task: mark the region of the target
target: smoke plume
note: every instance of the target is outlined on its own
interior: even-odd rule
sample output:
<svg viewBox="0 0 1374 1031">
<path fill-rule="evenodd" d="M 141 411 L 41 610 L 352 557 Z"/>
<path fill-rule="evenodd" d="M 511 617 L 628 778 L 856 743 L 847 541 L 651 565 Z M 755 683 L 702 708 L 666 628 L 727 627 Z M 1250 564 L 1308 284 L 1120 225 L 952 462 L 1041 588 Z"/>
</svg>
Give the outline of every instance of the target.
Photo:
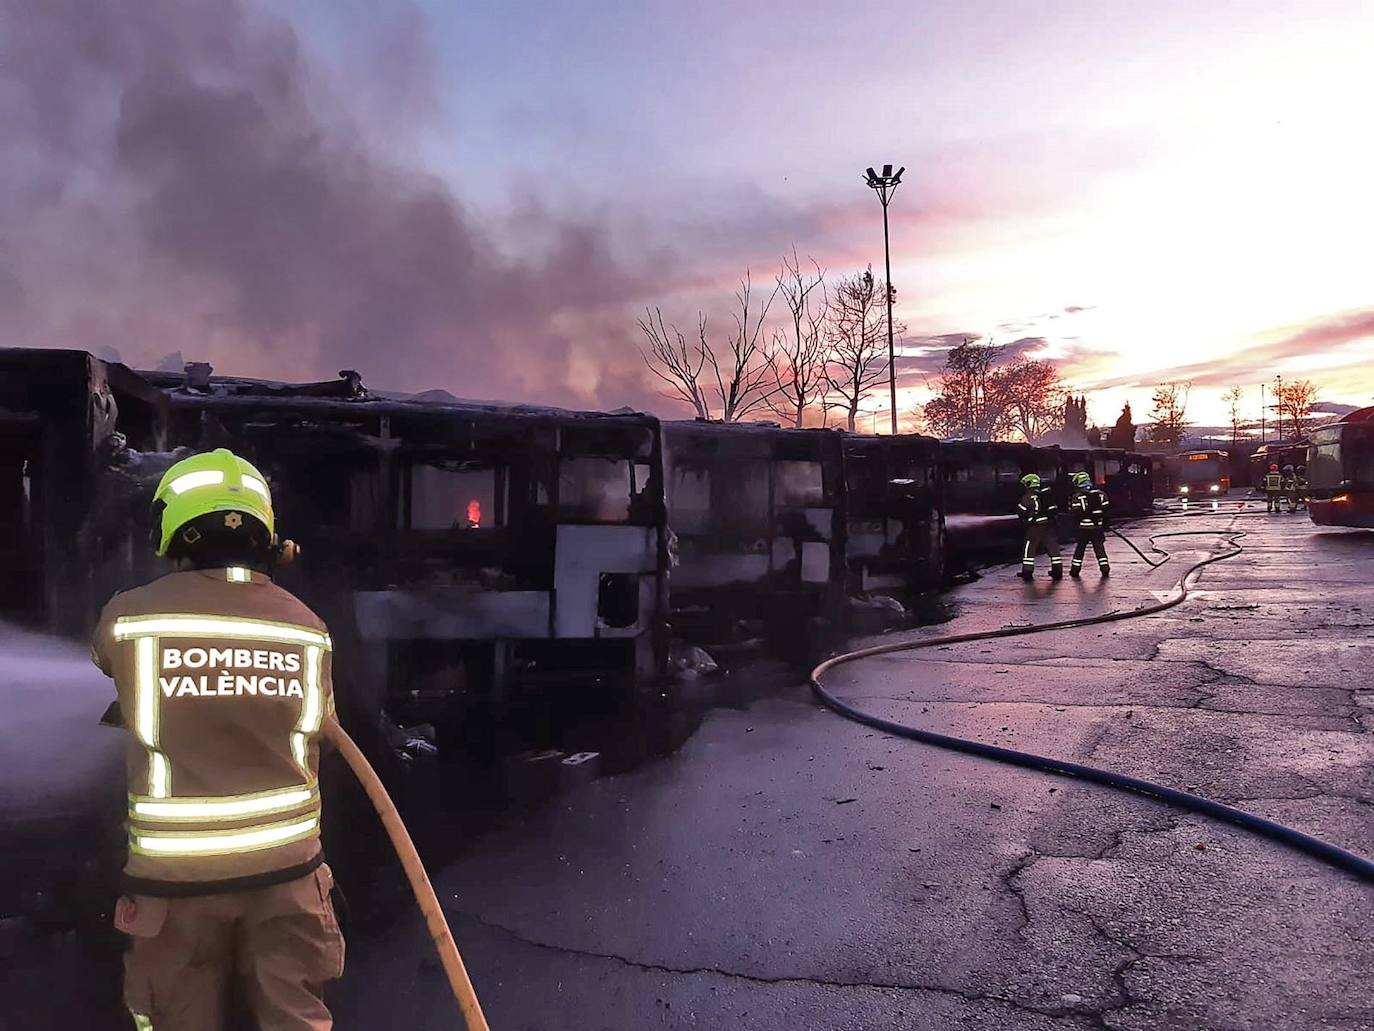
<svg viewBox="0 0 1374 1031">
<path fill-rule="evenodd" d="M 295 379 L 330 378 L 341 368 L 358 368 L 373 385 L 413 390 L 442 386 L 461 396 L 535 399 L 566 404 L 644 403 L 647 399 L 627 329 L 650 284 L 618 258 L 602 230 L 562 219 L 536 204 L 521 218 L 524 259 L 512 259 L 444 182 L 388 159 L 378 135 L 340 109 L 329 75 L 312 65 L 293 29 L 262 8 L 236 0 L 0 0 L 0 276 L 0 330 L 7 345 L 58 346 L 117 352 L 129 364 L 150 366 L 174 351 L 224 372 Z M 371 75 L 404 79 L 425 68 L 410 48 L 397 48 L 397 67 L 372 67 Z M 430 117 L 430 105 L 398 105 L 397 118 Z"/>
</svg>

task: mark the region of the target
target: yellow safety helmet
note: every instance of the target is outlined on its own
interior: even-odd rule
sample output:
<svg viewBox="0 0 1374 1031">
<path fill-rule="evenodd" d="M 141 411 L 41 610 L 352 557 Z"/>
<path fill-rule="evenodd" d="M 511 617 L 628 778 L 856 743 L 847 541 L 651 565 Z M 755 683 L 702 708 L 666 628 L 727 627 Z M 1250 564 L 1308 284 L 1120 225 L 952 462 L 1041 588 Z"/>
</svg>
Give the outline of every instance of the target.
<svg viewBox="0 0 1374 1031">
<path fill-rule="evenodd" d="M 1037 488 L 1041 486 L 1041 479 L 1038 474 L 1030 473 L 1022 476 L 1020 480 L 1021 484 L 1028 488 Z"/>
<path fill-rule="evenodd" d="M 265 527 L 271 540 L 275 535 L 275 523 L 270 492 L 266 480 L 255 466 L 226 449 L 221 449 L 191 456 L 175 464 L 164 474 L 155 493 L 153 505 L 156 520 L 157 555 L 164 556 L 177 532 L 199 517 L 216 512 L 225 512 L 225 527 L 237 529 L 244 515 L 254 519 Z"/>
</svg>

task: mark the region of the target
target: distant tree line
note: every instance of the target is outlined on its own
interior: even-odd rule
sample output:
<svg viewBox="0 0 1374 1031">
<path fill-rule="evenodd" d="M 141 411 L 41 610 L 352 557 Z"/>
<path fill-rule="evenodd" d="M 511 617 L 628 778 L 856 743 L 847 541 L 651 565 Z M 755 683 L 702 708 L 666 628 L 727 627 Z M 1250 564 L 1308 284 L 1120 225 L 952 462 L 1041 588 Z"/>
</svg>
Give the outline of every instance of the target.
<svg viewBox="0 0 1374 1031">
<path fill-rule="evenodd" d="M 788 425 L 828 424 L 832 416 L 853 432 L 867 400 L 886 385 L 889 373 L 886 340 L 887 301 L 894 288 L 874 278 L 870 268 L 831 280 L 812 258 L 805 265 L 794 251 L 782 259 L 766 298 L 760 296 L 747 269 L 736 290 L 729 328 L 720 333 L 700 310 L 690 336 L 665 319 L 660 308 L 647 309 L 638 323 L 644 362 L 661 385 L 664 396 L 687 405 L 698 418 L 734 422 L 770 414 Z M 1135 447 L 1137 431 L 1129 403 L 1107 433 L 1088 425 L 1087 398 L 1073 396 L 1051 360 L 1008 353 L 1007 347 L 968 338 L 949 350 L 931 399 L 911 412 L 927 431 L 942 437 L 984 440 L 1022 439 L 1035 444 L 1056 438 L 1070 446 Z M 1179 448 L 1187 434 L 1190 382 L 1170 382 L 1155 386 L 1146 438 L 1158 447 Z M 1309 379 L 1280 384 L 1272 408 L 1294 437 L 1304 435 L 1317 421 L 1312 412 L 1317 392 Z M 1244 390 L 1236 385 L 1221 396 L 1229 411 L 1233 443 L 1256 425 L 1244 417 Z M 906 325 L 895 320 L 893 334 L 904 339 Z"/>
<path fill-rule="evenodd" d="M 1152 422 L 1148 429 L 1148 439 L 1159 446 L 1174 448 L 1180 447 L 1190 424 L 1187 414 L 1188 400 L 1192 385 L 1189 381 L 1158 384 L 1153 391 Z M 1276 419 L 1274 428 L 1282 431 L 1285 438 L 1294 439 L 1302 437 L 1321 420 L 1312 411 L 1317 398 L 1317 389 L 1310 380 L 1302 379 L 1280 384 L 1275 390 L 1273 402 L 1264 406 L 1275 413 Z M 1252 432 L 1265 424 L 1262 420 L 1247 416 L 1245 412 L 1246 391 L 1241 385 L 1233 385 L 1220 396 L 1226 406 L 1233 445 L 1253 436 Z"/>
</svg>

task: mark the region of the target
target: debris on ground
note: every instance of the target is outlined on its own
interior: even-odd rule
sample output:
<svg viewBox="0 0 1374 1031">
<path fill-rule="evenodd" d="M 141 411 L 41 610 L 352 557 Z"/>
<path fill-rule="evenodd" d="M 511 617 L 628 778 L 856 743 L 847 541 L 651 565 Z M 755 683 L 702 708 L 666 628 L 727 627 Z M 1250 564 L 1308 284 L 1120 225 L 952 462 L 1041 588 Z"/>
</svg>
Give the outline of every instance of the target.
<svg viewBox="0 0 1374 1031">
<path fill-rule="evenodd" d="M 437 756 L 439 751 L 436 741 L 436 733 L 433 724 L 418 724 L 411 726 L 400 726 L 383 713 L 381 717 L 381 728 L 386 746 L 395 754 L 402 764 L 408 767 L 416 761 Z"/>
<path fill-rule="evenodd" d="M 847 601 L 850 620 L 856 630 L 863 631 L 891 627 L 905 622 L 908 616 L 907 610 L 897 599 L 881 594 L 850 595 Z"/>
<path fill-rule="evenodd" d="M 684 678 L 691 678 L 709 675 L 719 672 L 720 666 L 703 648 L 675 641 L 670 648 L 669 664 L 675 675 Z"/>
</svg>

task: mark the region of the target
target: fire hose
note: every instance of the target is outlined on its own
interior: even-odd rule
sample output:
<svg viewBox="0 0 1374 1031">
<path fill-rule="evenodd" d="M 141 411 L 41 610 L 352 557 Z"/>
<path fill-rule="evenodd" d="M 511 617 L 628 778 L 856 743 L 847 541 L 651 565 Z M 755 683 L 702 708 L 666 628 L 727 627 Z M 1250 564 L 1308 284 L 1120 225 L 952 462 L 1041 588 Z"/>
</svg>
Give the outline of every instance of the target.
<svg viewBox="0 0 1374 1031">
<path fill-rule="evenodd" d="M 1150 540 L 1187 536 L 1222 536 L 1231 549 L 1203 558 L 1188 568 L 1174 586 L 1177 594 L 1163 601 L 1128 610 L 1039 624 L 889 643 L 836 655 L 817 665 L 810 675 L 811 689 L 822 703 L 848 719 L 898 737 L 1020 767 L 1078 779 L 1151 798 L 1182 809 L 1221 820 L 1307 854 L 1370 883 L 1374 883 L 1374 861 L 1297 830 L 1208 798 L 1128 775 L 1059 759 L 925 730 L 869 713 L 845 702 L 822 685 L 821 677 L 839 665 L 878 655 L 1103 624 L 1155 614 L 1182 604 L 1189 596 L 1191 578 L 1206 566 L 1242 554 L 1243 548 L 1238 542 L 1246 533 L 1228 528 L 1152 534 Z"/>
<path fill-rule="evenodd" d="M 468 1031 L 488 1031 L 488 1025 L 436 895 L 411 838 L 394 804 L 377 774 L 359 748 L 334 717 L 324 723 L 323 736 L 336 746 L 363 788 L 381 820 L 401 863 L 420 909 Z"/>
</svg>

